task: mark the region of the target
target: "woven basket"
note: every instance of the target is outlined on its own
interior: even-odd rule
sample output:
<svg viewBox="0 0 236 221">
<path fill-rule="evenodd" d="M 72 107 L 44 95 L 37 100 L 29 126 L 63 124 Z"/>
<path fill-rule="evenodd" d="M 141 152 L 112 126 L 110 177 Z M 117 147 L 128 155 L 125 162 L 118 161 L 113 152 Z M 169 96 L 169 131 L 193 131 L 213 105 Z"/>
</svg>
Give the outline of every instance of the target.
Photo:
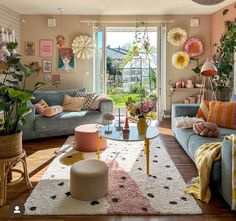
<svg viewBox="0 0 236 221">
<path fill-rule="evenodd" d="M 0 159 L 5 158 L 10 158 L 19 155 L 22 151 L 22 132 L 20 132 L 10 135 L 6 135 L 0 136 Z"/>
</svg>

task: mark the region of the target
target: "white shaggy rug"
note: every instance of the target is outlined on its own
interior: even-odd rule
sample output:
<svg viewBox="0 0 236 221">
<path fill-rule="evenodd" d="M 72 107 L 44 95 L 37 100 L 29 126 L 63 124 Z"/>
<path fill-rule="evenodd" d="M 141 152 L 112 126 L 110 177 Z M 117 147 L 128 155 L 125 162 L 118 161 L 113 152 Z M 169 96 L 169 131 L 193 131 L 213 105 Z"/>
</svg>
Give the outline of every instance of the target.
<svg viewBox="0 0 236 221">
<path fill-rule="evenodd" d="M 146 176 L 146 164 L 145 155 L 143 149 L 143 142 L 134 142 L 130 143 L 124 142 L 108 141 L 108 147 L 101 155 L 101 159 L 107 162 L 109 167 L 109 193 L 103 198 L 93 201 L 80 201 L 75 199 L 70 195 L 69 184 L 69 180 L 70 166 L 63 165 L 60 161 L 60 157 L 69 156 L 76 151 L 73 149 L 74 141 L 74 137 L 70 136 L 67 140 L 27 200 L 25 204 L 25 215 L 86 215 L 101 214 L 112 215 L 116 214 L 127 215 L 182 214 L 201 214 L 202 212 L 193 197 L 184 192 L 186 185 L 171 159 L 164 146 L 158 138 L 151 141 L 150 152 L 150 175 Z M 84 153 L 85 159 L 97 158 L 96 153 Z"/>
</svg>

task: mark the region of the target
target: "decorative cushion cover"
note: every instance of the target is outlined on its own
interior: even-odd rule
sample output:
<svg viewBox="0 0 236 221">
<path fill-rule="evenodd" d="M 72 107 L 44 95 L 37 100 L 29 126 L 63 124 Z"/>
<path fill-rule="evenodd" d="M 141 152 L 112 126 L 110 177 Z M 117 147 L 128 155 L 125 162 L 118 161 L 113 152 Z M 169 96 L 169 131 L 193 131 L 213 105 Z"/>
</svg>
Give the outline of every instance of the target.
<svg viewBox="0 0 236 221">
<path fill-rule="evenodd" d="M 196 115 L 197 118 L 203 118 L 206 122 L 209 114 L 209 102 L 207 101 L 201 101 L 199 109 Z"/>
<path fill-rule="evenodd" d="M 219 131 L 217 125 L 211 122 L 207 122 L 199 121 L 200 122 L 195 122 L 193 126 L 193 131 L 194 129 L 195 133 L 201 136 L 212 137 L 218 137 L 219 135 Z"/>
<path fill-rule="evenodd" d="M 72 111 L 76 112 L 81 111 L 82 108 L 84 107 L 86 100 L 84 97 L 72 97 L 68 95 L 64 95 L 63 108 L 64 111 Z"/>
<path fill-rule="evenodd" d="M 62 112 L 63 110 L 62 106 L 58 105 L 54 105 L 56 106 L 51 106 L 45 109 L 44 108 L 43 115 L 43 116 L 47 117 L 51 117 L 56 115 Z"/>
<path fill-rule="evenodd" d="M 86 99 L 83 109 L 85 110 L 89 110 L 90 108 L 90 106 L 92 102 L 93 98 L 95 95 L 95 93 L 91 92 L 78 92 L 76 96 L 77 97 L 84 98 Z"/>
<path fill-rule="evenodd" d="M 35 104 L 35 110 L 36 114 L 41 114 L 42 115 L 45 109 L 49 107 L 47 103 L 46 104 L 45 100 L 41 99 L 38 103 Z"/>
<path fill-rule="evenodd" d="M 209 114 L 207 121 L 212 122 L 221 127 L 232 129 L 236 129 L 236 102 L 225 102 L 211 101 L 209 105 L 210 109 Z"/>
<path fill-rule="evenodd" d="M 198 121 L 205 121 L 201 118 L 192 117 L 194 118 L 192 118 L 187 116 L 185 117 L 181 116 L 183 117 L 176 117 L 175 120 L 175 124 L 176 128 L 193 128 L 193 124 Z"/>
</svg>

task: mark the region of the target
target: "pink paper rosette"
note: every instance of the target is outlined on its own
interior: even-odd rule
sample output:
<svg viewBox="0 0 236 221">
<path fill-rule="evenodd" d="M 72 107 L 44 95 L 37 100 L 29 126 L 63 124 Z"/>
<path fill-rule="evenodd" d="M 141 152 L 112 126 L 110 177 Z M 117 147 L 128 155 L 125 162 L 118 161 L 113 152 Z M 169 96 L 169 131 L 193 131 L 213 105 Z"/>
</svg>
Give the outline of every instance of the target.
<svg viewBox="0 0 236 221">
<path fill-rule="evenodd" d="M 195 57 L 200 56 L 203 52 L 203 45 L 202 41 L 196 38 L 190 38 L 185 42 L 184 47 L 184 51 L 187 52 L 190 57 Z"/>
</svg>

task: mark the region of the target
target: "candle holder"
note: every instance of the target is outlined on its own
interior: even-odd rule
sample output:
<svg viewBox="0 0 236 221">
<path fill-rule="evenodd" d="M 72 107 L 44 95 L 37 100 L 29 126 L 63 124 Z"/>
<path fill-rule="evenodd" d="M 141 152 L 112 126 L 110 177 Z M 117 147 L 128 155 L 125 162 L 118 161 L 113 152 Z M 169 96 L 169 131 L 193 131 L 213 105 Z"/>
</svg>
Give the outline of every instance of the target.
<svg viewBox="0 0 236 221">
<path fill-rule="evenodd" d="M 116 126 L 116 130 L 120 131 L 124 129 L 123 128 L 121 125 L 120 114 L 120 108 L 118 108 L 118 123 L 119 123 L 117 127 Z"/>
</svg>

